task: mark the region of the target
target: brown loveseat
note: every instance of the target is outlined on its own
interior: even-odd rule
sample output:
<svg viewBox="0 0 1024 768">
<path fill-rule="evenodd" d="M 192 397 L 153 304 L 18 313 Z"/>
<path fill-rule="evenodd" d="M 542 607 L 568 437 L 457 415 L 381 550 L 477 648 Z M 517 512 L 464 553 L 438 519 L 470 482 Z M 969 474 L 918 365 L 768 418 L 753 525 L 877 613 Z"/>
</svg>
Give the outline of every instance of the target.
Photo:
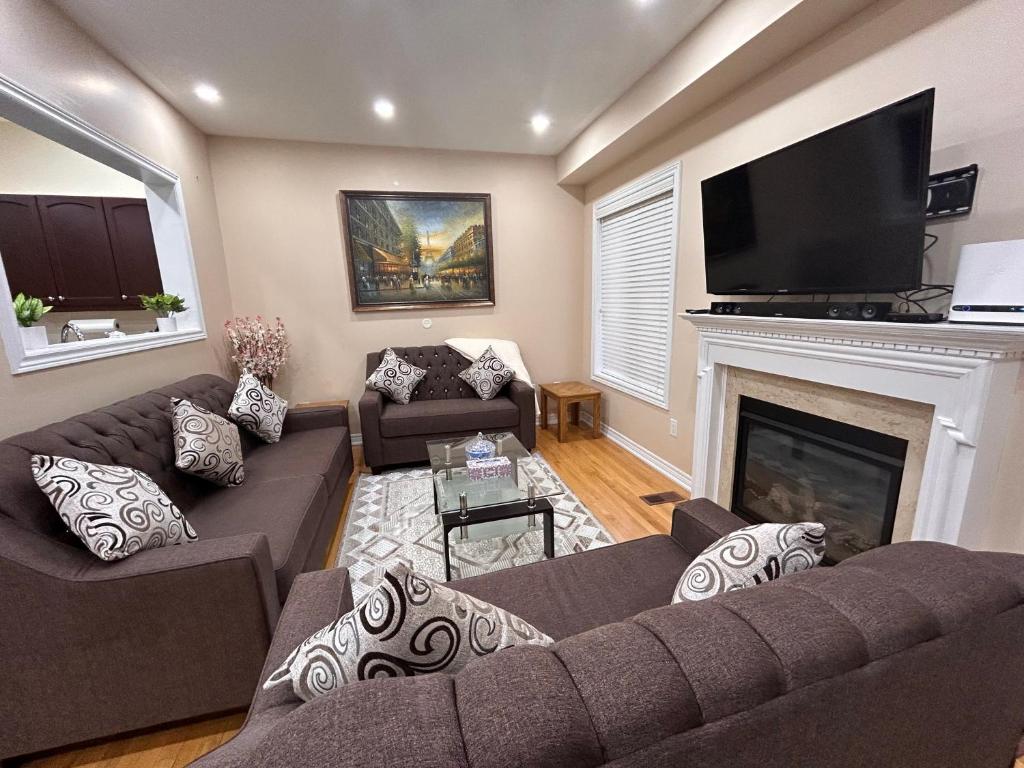
<svg viewBox="0 0 1024 768">
<path fill-rule="evenodd" d="M 303 705 L 286 685 L 258 692 L 241 733 L 195 764 L 198 768 L 386 768 L 639 767 L 690 768 L 896 768 L 1009 768 L 1024 724 L 1024 556 L 973 552 L 938 543 L 914 542 L 886 546 L 845 561 L 697 603 L 669 606 L 675 583 L 695 553 L 744 522 L 704 499 L 676 507 L 671 536 L 660 535 L 454 582 L 451 586 L 513 611 L 559 641 L 552 648 L 518 647 L 474 661 L 461 673 L 357 682 Z M 353 607 L 345 569 L 301 575 L 285 607 L 262 675 L 265 679 L 302 639 Z"/>
<path fill-rule="evenodd" d="M 214 375 L 201 375 L 0 442 L 0 728 L 0 759 L 148 726 L 248 706 L 280 611 L 295 575 L 322 566 L 337 523 L 353 464 L 346 411 L 328 408 L 288 413 L 281 442 L 268 446 L 242 430 L 246 479 L 238 488 L 220 488 L 176 470 L 168 403 L 171 396 L 187 398 L 224 416 L 234 391 L 234 384 Z M 70 456 L 97 463 L 132 466 L 148 473 L 181 509 L 201 537 L 198 542 L 146 551 L 110 564 L 97 559 L 67 530 L 32 478 L 28 464 L 31 453 Z"/>
<path fill-rule="evenodd" d="M 457 375 L 471 365 L 471 361 L 446 345 L 424 347 L 393 347 L 398 357 L 427 371 L 426 375 L 414 392 L 408 405 L 395 403 L 377 391 L 367 389 L 359 403 L 364 462 L 376 473 L 390 466 L 427 461 L 426 440 L 471 435 L 480 432 L 512 431 L 529 451 L 536 444 L 536 410 L 534 389 L 521 381 L 513 380 L 493 399 L 485 401 Z M 366 377 L 378 367 L 383 355 L 382 351 L 367 354 Z"/>
</svg>

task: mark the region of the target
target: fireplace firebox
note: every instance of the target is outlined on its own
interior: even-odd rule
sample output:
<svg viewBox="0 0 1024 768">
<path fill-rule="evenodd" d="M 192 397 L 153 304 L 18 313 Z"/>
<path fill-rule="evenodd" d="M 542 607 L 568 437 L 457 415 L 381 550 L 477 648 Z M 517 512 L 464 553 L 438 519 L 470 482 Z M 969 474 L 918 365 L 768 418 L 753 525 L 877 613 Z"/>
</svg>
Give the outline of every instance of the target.
<svg viewBox="0 0 1024 768">
<path fill-rule="evenodd" d="M 908 444 L 904 439 L 748 397 L 740 396 L 737 447 L 731 511 L 752 523 L 782 523 L 817 521 L 827 526 L 825 562 L 835 563 L 858 553 L 890 542 Z"/>
</svg>

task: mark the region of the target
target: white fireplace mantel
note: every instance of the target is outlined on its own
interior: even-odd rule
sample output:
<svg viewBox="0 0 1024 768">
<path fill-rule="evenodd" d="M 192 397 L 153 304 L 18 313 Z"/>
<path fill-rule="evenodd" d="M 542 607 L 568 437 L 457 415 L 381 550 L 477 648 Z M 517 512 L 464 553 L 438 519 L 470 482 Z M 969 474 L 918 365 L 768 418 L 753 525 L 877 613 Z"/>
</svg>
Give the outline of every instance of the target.
<svg viewBox="0 0 1024 768">
<path fill-rule="evenodd" d="M 939 324 L 921 325 L 895 323 L 680 314 L 697 328 L 699 336 L 697 406 L 694 446 L 693 496 L 704 496 L 728 505 L 728 500 L 717 499 L 722 457 L 726 375 L 730 366 L 934 405 L 934 410 L 912 538 L 944 541 L 974 548 L 1004 548 L 1006 537 L 1017 538 L 1020 530 L 1019 515 L 990 509 L 998 463 L 1008 436 L 1008 417 L 1021 380 L 1021 361 L 1024 356 L 1024 327 Z"/>
</svg>

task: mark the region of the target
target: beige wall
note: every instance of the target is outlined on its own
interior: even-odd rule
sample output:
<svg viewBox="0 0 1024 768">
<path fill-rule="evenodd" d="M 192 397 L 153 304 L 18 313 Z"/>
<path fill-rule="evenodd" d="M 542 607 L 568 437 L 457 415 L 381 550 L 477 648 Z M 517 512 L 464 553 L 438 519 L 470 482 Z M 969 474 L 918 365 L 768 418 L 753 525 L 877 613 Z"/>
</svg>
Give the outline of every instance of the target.
<svg viewBox="0 0 1024 768">
<path fill-rule="evenodd" d="M 959 248 L 964 242 L 1024 237 L 1024 89 L 1020 83 L 1024 57 L 1019 41 L 1024 24 L 1024 6 L 1016 0 L 981 0 L 971 3 L 942 0 L 883 0 L 694 119 L 684 124 L 586 187 L 582 227 L 584 234 L 584 338 L 590 339 L 590 267 L 593 202 L 618 186 L 678 158 L 682 175 L 676 308 L 706 307 L 711 299 L 705 292 L 699 182 L 703 179 L 932 85 L 937 88 L 933 143 L 935 171 L 975 161 L 982 167 L 975 210 L 969 218 L 930 228 L 941 239 L 929 255 L 925 279 L 951 281 Z M 669 412 L 608 390 L 606 416 L 610 425 L 686 472 L 691 470 L 695 401 L 696 333 L 685 321 L 675 321 Z M 1007 451 L 1000 482 L 1002 503 L 1010 503 L 1013 479 L 1024 474 L 1021 451 Z M 678 438 L 669 437 L 669 415 L 679 419 Z M 589 345 L 585 345 L 584 376 L 589 372 Z"/>
<path fill-rule="evenodd" d="M 582 365 L 581 307 L 580 302 L 581 202 L 555 184 L 553 158 L 210 137 L 211 159 L 235 310 L 239 313 L 283 317 L 292 342 L 292 358 L 278 382 L 282 393 L 294 402 L 330 398 L 358 399 L 364 389 L 366 352 L 387 346 L 432 345 L 454 336 L 496 337 L 516 340 L 536 382 L 571 377 Z M 352 313 L 338 195 L 340 189 L 489 193 L 491 197 L 496 294 L 496 306 L 487 308 Z M 424 317 L 434 321 L 431 329 L 421 327 Z"/>
<path fill-rule="evenodd" d="M 145 198 L 145 186 L 139 181 L 17 124 L 0 119 L 0 194 L 65 195 Z"/>
<path fill-rule="evenodd" d="M 185 202 L 210 340 L 15 376 L 8 373 L 6 361 L 0 362 L 0 437 L 77 413 L 201 371 L 220 371 L 223 357 L 220 327 L 232 311 L 204 136 L 149 88 L 51 6 L 41 0 L 5 0 L 0 5 L 0 73 L 58 105 L 175 172 L 182 178 Z"/>
</svg>

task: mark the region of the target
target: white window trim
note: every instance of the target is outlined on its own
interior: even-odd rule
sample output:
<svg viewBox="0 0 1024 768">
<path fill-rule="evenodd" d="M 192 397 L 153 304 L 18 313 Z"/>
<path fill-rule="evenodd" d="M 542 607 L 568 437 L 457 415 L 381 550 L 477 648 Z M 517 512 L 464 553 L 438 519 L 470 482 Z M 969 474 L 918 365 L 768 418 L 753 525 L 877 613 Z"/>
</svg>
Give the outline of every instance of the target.
<svg viewBox="0 0 1024 768">
<path fill-rule="evenodd" d="M 9 297 L 10 287 L 0 262 L 0 332 L 13 375 L 118 355 L 201 340 L 207 337 L 180 179 L 177 175 L 94 128 L 57 105 L 42 98 L 0 74 L 0 114 L 22 126 L 144 183 L 162 280 L 167 292 L 181 295 L 189 309 L 176 315 L 180 329 L 175 332 L 135 334 L 115 339 L 99 339 L 51 345 L 44 349 L 26 350 Z"/>
<path fill-rule="evenodd" d="M 675 162 L 624 186 L 610 193 L 596 202 L 593 208 L 591 261 L 592 283 L 591 336 L 591 378 L 629 396 L 654 405 L 665 410 L 669 410 L 673 334 L 678 242 L 680 162 Z M 670 254 L 673 267 L 670 271 L 667 321 L 667 336 L 668 354 L 663 383 L 664 398 L 660 398 L 630 389 L 622 382 L 600 372 L 599 348 L 601 279 L 600 262 L 600 219 L 664 193 L 671 190 Z"/>
</svg>

